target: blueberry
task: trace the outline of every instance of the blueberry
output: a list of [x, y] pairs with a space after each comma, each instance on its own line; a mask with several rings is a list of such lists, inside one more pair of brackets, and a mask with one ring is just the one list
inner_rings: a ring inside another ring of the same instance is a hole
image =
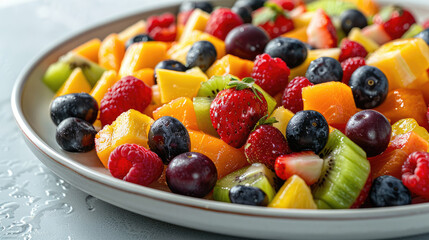
[[181, 5], [179, 11], [180, 12], [186, 12], [195, 9], [200, 9], [208, 13], [211, 13], [213, 10], [213, 6], [210, 2], [204, 1], [184, 1]]
[[239, 15], [242, 19], [244, 23], [252, 23], [252, 9], [250, 7], [246, 6], [234, 6], [231, 10], [235, 13]]
[[427, 44], [428, 46], [429, 44], [429, 28], [424, 30], [423, 31], [416, 35], [415, 34], [415, 38], [420, 38], [424, 40]]
[[265, 193], [265, 192], [258, 188], [250, 186], [240, 185], [235, 185], [230, 189], [229, 194], [230, 199], [232, 203], [248, 205], [260, 206], [267, 205], [267, 197]]
[[336, 59], [329, 57], [321, 57], [312, 61], [309, 66], [306, 73], [306, 77], [311, 83], [316, 84], [323, 83], [333, 81], [337, 81], [341, 82], [343, 75], [343, 71], [340, 63]]
[[266, 0], [238, 0], [234, 5], [234, 7], [242, 6], [246, 6], [251, 8], [252, 10], [253, 11], [258, 9], [264, 6]]
[[294, 68], [302, 64], [307, 58], [308, 50], [305, 44], [297, 39], [281, 37], [279, 37], [270, 41], [265, 48], [265, 53], [269, 54], [272, 58], [276, 57], [282, 59], [286, 63], [289, 68]]
[[212, 43], [208, 41], [199, 41], [194, 43], [190, 49], [187, 54], [186, 61], [186, 67], [189, 68], [198, 67], [204, 72], [213, 64], [217, 57], [217, 53], [216, 49]]
[[295, 114], [288, 123], [286, 131], [286, 136], [290, 149], [295, 152], [304, 151], [313, 151], [317, 154], [323, 149], [327, 142], [329, 133], [329, 127], [327, 122], [323, 115], [316, 111], [310, 110], [306, 110], [304, 111], [300, 111]]
[[184, 72], [187, 70], [186, 65], [185, 67], [182, 63], [175, 60], [165, 60], [160, 62], [155, 66], [154, 71], [154, 77], [155, 81], [157, 79], [156, 70], [159, 69], [164, 69], [177, 71]]
[[358, 10], [354, 9], [350, 9], [343, 12], [342, 12], [340, 16], [341, 28], [346, 35], [348, 35], [351, 30], [352, 29], [356, 27], [361, 29], [367, 26], [368, 24], [366, 16], [361, 12]]
[[74, 117], [82, 119], [92, 124], [97, 119], [98, 111], [99, 110], [97, 101], [90, 95], [86, 93], [75, 93], [56, 97], [52, 102], [50, 106], [50, 114], [51, 118], [55, 125], [59, 125], [63, 120], [70, 117]]
[[138, 35], [137, 35], [129, 39], [126, 43], [126, 48], [130, 47], [131, 45], [135, 43], [142, 42], [154, 41], [155, 40], [148, 35], [146, 34], [140, 34]]
[[57, 126], [56, 131], [56, 140], [58, 144], [63, 150], [71, 152], [87, 152], [93, 150], [96, 142], [94, 140], [97, 133], [93, 126], [89, 123], [83, 120], [78, 118], [71, 117], [64, 120]]
[[175, 118], [168, 116], [164, 116], [155, 121], [152, 125], [149, 131], [148, 138], [148, 143], [150, 150], [156, 153], [162, 160], [164, 164], [168, 164], [173, 158], [180, 154], [185, 153], [190, 151], [191, 144], [190, 143], [190, 137], [188, 132], [184, 125], [180, 121]]
[[379, 106], [385, 99], [387, 95], [388, 91], [388, 81], [385, 75], [382, 71], [375, 67], [371, 66], [362, 66], [357, 69], [352, 75], [349, 81], [349, 86], [351, 87], [356, 105], [358, 108], [365, 109], [373, 108]]
[[386, 175], [377, 177], [373, 182], [370, 192], [370, 200], [373, 205], [377, 207], [398, 206], [411, 204], [411, 194], [408, 188], [403, 185], [402, 181], [392, 176]]

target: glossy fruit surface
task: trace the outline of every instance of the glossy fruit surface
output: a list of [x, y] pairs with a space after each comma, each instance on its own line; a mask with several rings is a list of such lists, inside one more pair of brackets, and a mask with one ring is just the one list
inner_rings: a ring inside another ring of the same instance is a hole
[[323, 115], [318, 112], [310, 110], [298, 112], [292, 117], [288, 124], [286, 131], [286, 136], [289, 146], [291, 150], [296, 152], [303, 151], [312, 151], [317, 154], [324, 148], [327, 142], [329, 133], [329, 126], [326, 120]]
[[197, 197], [203, 197], [211, 191], [215, 185], [217, 180], [217, 171], [213, 162], [206, 156], [200, 153], [192, 152], [188, 152], [177, 156], [171, 161], [166, 170], [166, 180], [169, 187], [172, 192], [188, 196]]
[[154, 39], [147, 34], [140, 34], [138, 35], [137, 35], [131, 38], [127, 41], [125, 45], [126, 47], [127, 48], [133, 44], [135, 43], [142, 42], [154, 41]]
[[226, 52], [244, 59], [254, 60], [256, 56], [263, 53], [266, 46], [269, 41], [269, 37], [264, 30], [251, 24], [244, 24], [233, 29], [229, 32], [225, 40]]
[[162, 160], [164, 164], [168, 164], [174, 157], [180, 154], [190, 151], [190, 139], [189, 134], [186, 128], [180, 121], [175, 118], [167, 116], [164, 116], [155, 121], [152, 125], [149, 131], [148, 138], [148, 144], [151, 150], [157, 154]]
[[56, 131], [56, 141], [61, 148], [66, 151], [71, 152], [87, 152], [92, 150], [95, 146], [94, 138], [97, 133], [93, 126], [89, 123], [83, 120], [78, 118], [71, 117], [64, 120], [57, 126]]
[[302, 64], [306, 60], [308, 51], [306, 45], [302, 42], [296, 39], [280, 37], [272, 40], [268, 43], [265, 49], [265, 53], [267, 53], [273, 58], [277, 57], [281, 59], [286, 63], [289, 68], [294, 68]]
[[424, 30], [418, 34], [413, 37], [417, 38], [419, 38], [423, 39], [429, 46], [429, 29], [426, 29]]
[[236, 27], [242, 25], [243, 21], [240, 16], [235, 13], [230, 9], [226, 8], [218, 8], [214, 10], [209, 19], [206, 26], [205, 31], [206, 32], [224, 41], [230, 31]]
[[402, 181], [407, 188], [413, 193], [423, 197], [428, 198], [429, 196], [429, 187], [428, 189], [429, 181], [429, 152], [412, 152], [408, 157], [402, 167]]
[[381, 176], [375, 179], [372, 186], [370, 193], [370, 199], [372, 204], [377, 207], [396, 206], [406, 205], [411, 204], [411, 194], [410, 192], [399, 179], [388, 175], [384, 175], [386, 176]]
[[255, 80], [255, 84], [259, 86], [265, 91], [272, 96], [274, 96], [278, 93], [283, 91], [286, 87], [288, 83], [288, 79], [290, 72], [290, 70], [282, 59], [278, 58], [273, 58], [268, 54], [265, 53], [261, 55], [258, 55], [255, 60], [254, 65], [251, 76]]
[[382, 114], [376, 111], [372, 110], [365, 110], [357, 113], [351, 117], [346, 126], [346, 136], [358, 145], [366, 152], [368, 157], [372, 157], [377, 155], [385, 151], [390, 141], [391, 133], [392, 132], [390, 123]]
[[187, 69], [187, 67], [180, 62], [175, 60], [165, 60], [160, 62], [155, 66], [154, 71], [154, 78], [157, 79], [156, 69], [163, 69], [176, 71], [185, 72]]
[[318, 84], [333, 81], [342, 81], [343, 73], [341, 65], [336, 59], [329, 57], [320, 57], [311, 62], [309, 66], [305, 75], [308, 80], [314, 84]]
[[351, 41], [347, 39], [343, 39], [341, 42], [340, 46], [341, 52], [339, 58], [339, 62], [342, 62], [348, 58], [359, 57], [365, 58], [366, 57], [368, 53], [364, 47], [361, 44], [354, 41]]
[[213, 6], [210, 2], [206, 1], [185, 1], [180, 5], [179, 12], [185, 12], [190, 10], [199, 9], [200, 9], [208, 13], [211, 13], [213, 10]]
[[313, 86], [314, 84], [310, 82], [307, 78], [303, 77], [296, 77], [290, 81], [284, 91], [282, 97], [282, 104], [284, 108], [288, 109], [294, 113], [298, 112], [303, 110], [303, 106], [302, 91], [303, 88], [309, 86]]
[[233, 7], [232, 8], [233, 13], [234, 12], [240, 16], [244, 23], [251, 23], [252, 21], [252, 9], [250, 7], [246, 6], [235, 6]]
[[348, 85], [351, 75], [360, 67], [366, 65], [365, 59], [361, 57], [352, 57], [354, 58], [349, 58], [340, 63], [342, 64], [341, 65], [343, 70], [343, 77], [342, 81], [343, 83]]
[[267, 205], [268, 200], [266, 195], [265, 192], [260, 189], [256, 187], [249, 186], [243, 185], [235, 185], [230, 189], [229, 193], [229, 197], [232, 203], [258, 206]]
[[63, 120], [70, 117], [74, 117], [79, 118], [86, 121], [91, 124], [97, 119], [98, 111], [98, 104], [96, 100], [90, 95], [86, 93], [74, 93], [57, 97], [51, 102], [50, 109], [50, 114], [51, 118], [55, 125], [59, 125]]
[[186, 67], [190, 69], [194, 67], [198, 67], [204, 72], [214, 63], [217, 57], [217, 54], [216, 49], [212, 43], [208, 41], [199, 41], [194, 43], [188, 52], [186, 59]]
[[267, 0], [239, 0], [235, 2], [234, 7], [241, 6], [246, 6], [251, 8], [252, 10], [253, 11], [257, 9], [262, 7], [266, 1]]
[[288, 179], [294, 175], [297, 175], [305, 181], [307, 185], [311, 185], [317, 182], [322, 172], [323, 163], [324, 161], [317, 155], [311, 151], [302, 151], [304, 152], [293, 153], [280, 156], [275, 160], [275, 169], [276, 175], [280, 178], [284, 180]]
[[356, 27], [361, 29], [367, 26], [368, 24], [366, 16], [363, 13], [356, 9], [350, 9], [341, 13], [340, 18], [341, 24], [341, 28], [347, 36], [351, 29]]

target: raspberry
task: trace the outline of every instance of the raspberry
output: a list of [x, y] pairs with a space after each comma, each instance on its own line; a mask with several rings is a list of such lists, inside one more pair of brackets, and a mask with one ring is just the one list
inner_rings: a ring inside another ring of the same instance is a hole
[[344, 39], [341, 43], [340, 47], [341, 51], [339, 58], [340, 63], [341, 62], [349, 58], [358, 57], [366, 58], [364, 57], [366, 57], [368, 53], [364, 47], [360, 44], [356, 42], [348, 40], [349, 39]]
[[251, 76], [254, 78], [256, 84], [260, 86], [264, 90], [272, 96], [276, 95], [277, 93], [282, 91], [286, 86], [288, 82], [288, 78], [290, 71], [285, 62], [279, 58], [271, 58], [271, 56], [267, 54], [263, 54], [257, 56], [255, 60], [254, 65]]
[[352, 57], [354, 58], [349, 58], [342, 62], [341, 63], [342, 68], [343, 72], [343, 76], [342, 81], [343, 83], [348, 85], [350, 78], [354, 71], [360, 67], [366, 65], [365, 59], [361, 57]]
[[404, 163], [402, 167], [402, 181], [407, 188], [412, 192], [425, 198], [429, 198], [429, 153], [425, 152], [415, 152], [410, 154]]
[[302, 89], [305, 87], [309, 86], [313, 86], [314, 84], [310, 82], [307, 78], [303, 77], [296, 77], [290, 81], [283, 94], [282, 99], [282, 105], [287, 109], [295, 113], [299, 111], [303, 110]]
[[226, 8], [217, 8], [211, 15], [208, 21], [206, 26], [205, 31], [206, 32], [224, 41], [226, 37], [229, 32], [234, 28], [238, 26], [243, 24], [243, 22], [240, 16], [235, 13], [230, 9]]
[[174, 41], [176, 37], [177, 31], [177, 29], [175, 23], [175, 17], [173, 14], [169, 13], [165, 13], [165, 14], [158, 16], [152, 16], [148, 18], [147, 23], [147, 31], [150, 37], [151, 37], [156, 41]]
[[148, 150], [143, 147], [136, 144], [125, 144], [117, 147], [110, 155], [108, 162], [108, 168], [113, 177], [137, 184], [147, 186], [156, 180], [160, 177], [164, 169], [162, 161], [155, 153]]
[[148, 105], [150, 104], [152, 96], [152, 92], [151, 88], [147, 86], [144, 82], [132, 76], [128, 76], [123, 78], [112, 86], [104, 96], [100, 103], [100, 119], [103, 126], [111, 123], [122, 113], [130, 109], [134, 109], [138, 111], [143, 112]]

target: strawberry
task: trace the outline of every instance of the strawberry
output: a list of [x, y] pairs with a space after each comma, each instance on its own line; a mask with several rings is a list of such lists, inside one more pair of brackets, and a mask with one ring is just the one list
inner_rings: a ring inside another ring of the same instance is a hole
[[260, 27], [264, 29], [272, 39], [277, 37], [281, 35], [294, 29], [294, 24], [292, 20], [280, 6], [271, 2], [267, 2], [264, 7], [260, 9], [255, 12], [253, 20], [253, 24]]
[[251, 74], [256, 84], [260, 86], [264, 90], [272, 96], [274, 96], [285, 88], [288, 83], [288, 77], [290, 73], [290, 70], [282, 59], [278, 58], [273, 58], [267, 54], [263, 54], [257, 56], [255, 60], [253, 69]]
[[341, 62], [349, 58], [358, 57], [366, 58], [364, 57], [366, 57], [368, 53], [364, 47], [360, 44], [354, 41], [349, 40], [347, 39], [343, 39], [341, 42], [340, 46], [341, 52], [339, 57], [339, 61]]
[[382, 9], [379, 13], [374, 16], [373, 21], [376, 24], [381, 24], [384, 28], [388, 35], [393, 39], [398, 39], [410, 28], [412, 24], [416, 23], [414, 16], [407, 10], [401, 7], [392, 5], [394, 6], [388, 6]]
[[317, 182], [321, 174], [322, 169], [323, 165], [323, 159], [322, 159], [312, 151], [306, 151], [302, 152], [298, 152], [280, 156], [275, 160], [274, 168], [277, 175], [281, 179], [285, 180], [289, 178], [294, 175], [297, 175], [303, 179], [307, 184], [307, 185], [311, 185]]
[[342, 62], [341, 61], [341, 65], [343, 70], [343, 76], [342, 81], [343, 83], [348, 85], [350, 78], [354, 71], [358, 69], [360, 67], [366, 65], [365, 59], [362, 57], [352, 57], [354, 58], [349, 58]]
[[294, 0], [270, 0], [267, 2], [272, 3], [277, 4], [277, 5], [282, 7], [285, 10], [290, 11], [294, 9], [295, 8], [295, 4]]
[[267, 102], [266, 101], [262, 94], [253, 87], [254, 81], [252, 78], [245, 78], [241, 81], [233, 78], [228, 85], [227, 89], [220, 91], [212, 103], [210, 109], [210, 116], [213, 126], [218, 133], [221, 139], [231, 146], [237, 148], [241, 148], [245, 143], [250, 133], [257, 123], [259, 119], [268, 114]]
[[274, 162], [278, 156], [290, 153], [291, 151], [283, 134], [276, 128], [269, 124], [277, 122], [274, 118], [267, 119], [267, 117], [262, 117], [254, 131], [250, 134], [248, 138], [244, 148], [247, 159], [250, 164], [257, 163], [261, 163], [266, 165], [269, 169], [274, 169]]
[[329, 48], [333, 48], [337, 47], [338, 38], [337, 35], [336, 30], [330, 18], [323, 9], [318, 9], [315, 13], [307, 28], [308, 42], [312, 46], [319, 49]]
[[150, 37], [151, 37], [156, 41], [166, 41], [164, 42], [174, 41], [176, 37], [177, 31], [176, 25], [175, 22], [175, 17], [173, 14], [169, 13], [165, 13], [165, 14], [158, 16], [152, 16], [148, 18], [147, 23], [147, 31]]
[[205, 31], [206, 32], [224, 41], [226, 37], [229, 32], [234, 28], [243, 24], [243, 21], [240, 16], [235, 13], [230, 9], [226, 8], [218, 8], [211, 14], [206, 26]]

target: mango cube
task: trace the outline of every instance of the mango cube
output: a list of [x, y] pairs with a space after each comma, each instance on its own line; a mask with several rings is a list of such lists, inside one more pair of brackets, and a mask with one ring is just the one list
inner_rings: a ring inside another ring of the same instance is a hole
[[56, 97], [68, 94], [75, 93], [80, 93], [84, 92], [85, 93], [89, 93], [91, 90], [91, 86], [90, 84], [85, 77], [81, 68], [75, 68], [72, 72], [70, 76], [68, 78], [63, 84], [57, 92], [55, 96]]
[[153, 112], [154, 120], [158, 119], [165, 116], [169, 116], [173, 117], [177, 119], [188, 129], [199, 130], [197, 123], [196, 116], [194, 109], [192, 100], [188, 98], [184, 97], [180, 97], [160, 107]]
[[181, 35], [180, 40], [182, 42], [187, 40], [194, 30], [204, 31], [210, 16], [210, 14], [203, 11], [199, 9], [195, 9], [191, 14], [185, 26]]
[[273, 126], [280, 130], [285, 137], [287, 126], [290, 120], [294, 115], [294, 113], [287, 109], [286, 109], [282, 106], [281, 106], [274, 110], [275, 111], [271, 114], [270, 118], [274, 117], [278, 122], [273, 124]]
[[252, 61], [243, 59], [240, 58], [232, 55], [227, 55], [220, 59], [213, 63], [213, 64], [206, 72], [207, 76], [210, 78], [213, 76], [221, 76], [225, 75], [230, 74], [239, 78], [250, 77], [253, 67], [254, 63]]
[[105, 93], [107, 93], [108, 89], [114, 85], [118, 80], [117, 73], [113, 70], [109, 70], [104, 72], [100, 79], [96, 84], [92, 90], [91, 89], [90, 95], [97, 101], [99, 106], [100, 106], [101, 99], [104, 97]]

